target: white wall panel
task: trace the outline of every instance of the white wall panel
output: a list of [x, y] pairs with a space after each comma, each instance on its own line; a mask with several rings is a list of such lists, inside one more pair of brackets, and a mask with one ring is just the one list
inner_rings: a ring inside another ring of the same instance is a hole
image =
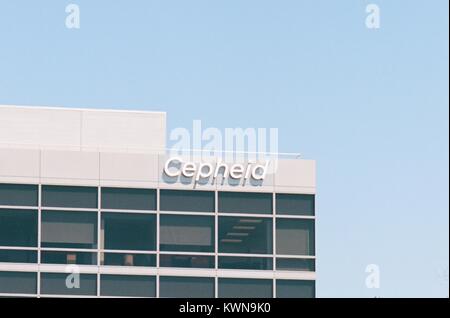
[[61, 183], [62, 179], [68, 179], [85, 180], [92, 184], [92, 180], [98, 185], [99, 175], [99, 152], [67, 151], [42, 150], [41, 175], [43, 182], [48, 181], [55, 181], [49, 183]]
[[81, 138], [83, 147], [99, 147], [105, 150], [113, 148], [118, 149], [122, 149], [130, 151], [140, 151], [148, 149], [160, 150], [165, 148], [165, 113], [159, 113], [129, 112], [109, 111], [86, 111], [82, 113], [82, 123]]
[[79, 145], [80, 141], [80, 112], [72, 110], [56, 111], [46, 108], [22, 107], [10, 107], [0, 106], [0, 144], [32, 145], [59, 146], [70, 146]]
[[288, 159], [284, 160], [280, 160], [275, 178], [275, 192], [308, 193], [315, 193], [316, 183], [316, 162], [313, 160], [301, 160]]
[[139, 154], [117, 153], [100, 153], [100, 176], [101, 180], [120, 181], [154, 182], [158, 182], [158, 156], [151, 154]]
[[39, 181], [40, 167], [39, 168], [40, 157], [40, 150], [11, 149], [4, 149], [0, 148], [0, 182], [15, 182], [34, 183]]
[[151, 149], [165, 149], [166, 119], [165, 113], [159, 112], [102, 110], [36, 107], [10, 106], [0, 105], [0, 146], [19, 147], [70, 149], [88, 149], [93, 150], [114, 148], [118, 151], [128, 151], [132, 149], [143, 151]]

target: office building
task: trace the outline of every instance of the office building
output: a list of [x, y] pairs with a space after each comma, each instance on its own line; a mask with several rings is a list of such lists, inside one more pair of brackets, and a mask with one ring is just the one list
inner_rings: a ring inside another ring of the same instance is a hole
[[276, 169], [268, 171], [268, 162], [227, 162], [201, 154], [173, 156], [166, 149], [166, 113], [34, 107], [0, 106], [0, 296], [53, 297], [181, 297], [228, 298], [315, 297], [316, 264], [315, 249], [315, 161], [295, 158], [279, 158]]

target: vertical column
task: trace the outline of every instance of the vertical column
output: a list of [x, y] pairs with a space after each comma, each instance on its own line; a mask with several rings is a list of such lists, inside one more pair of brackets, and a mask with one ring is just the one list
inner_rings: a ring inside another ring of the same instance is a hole
[[215, 278], [214, 276], [215, 282], [215, 298], [218, 298], [218, 190], [215, 190], [215, 214], [214, 218], [215, 220], [214, 224], [215, 228], [215, 247], [214, 251], [215, 251], [214, 257], [215, 261]]
[[156, 217], [156, 267], [157, 271], [156, 276], [156, 298], [159, 298], [160, 295], [159, 290], [159, 280], [160, 274], [159, 276], [160, 262], [160, 188], [158, 187], [156, 191], [156, 206], [157, 210]]
[[41, 223], [42, 217], [42, 177], [41, 179], [42, 173], [42, 150], [40, 150], [39, 153], [39, 172], [38, 195], [38, 234], [37, 243], [38, 241], [37, 261], [38, 267], [37, 274], [36, 279], [37, 277], [37, 297], [40, 298], [41, 288], [41, 277], [40, 273], [41, 271], [41, 235], [42, 227]]
[[37, 236], [38, 234], [37, 243], [38, 241], [37, 261], [38, 267], [37, 274], [36, 279], [37, 277], [37, 294], [39, 298], [40, 296], [40, 285], [41, 287], [40, 281], [40, 277], [41, 257], [41, 227], [42, 229], [41, 222], [41, 218], [42, 220], [41, 213], [42, 208], [41, 210], [42, 203], [41, 205], [42, 199], [42, 187], [41, 182], [39, 182], [38, 187], [38, 231]]
[[314, 298], [316, 298], [316, 292], [317, 266], [317, 261], [316, 242], [317, 244], [316, 237], [317, 236], [316, 231], [317, 218], [316, 209], [316, 191], [314, 188], [314, 196], [313, 213], [314, 217], [313, 218], [314, 240], [314, 249], [313, 253], [314, 257], [313, 262], [314, 260], [314, 277], [315, 275], [314, 282]]
[[99, 182], [98, 191], [98, 201], [97, 206], [98, 204], [97, 213], [98, 213], [97, 218], [97, 296], [101, 296], [100, 284], [100, 280], [101, 256], [102, 256], [101, 251], [104, 248], [103, 243], [102, 231], [101, 222], [101, 189], [102, 189], [100, 184]]
[[273, 240], [272, 238], [273, 246], [273, 251], [272, 249], [273, 255], [273, 277], [274, 275], [273, 282], [273, 298], [276, 298], [276, 281], [275, 277], [276, 267], [276, 253], [277, 255], [276, 246], [276, 194], [277, 193], [273, 192], [272, 202], [273, 218], [273, 223], [272, 234]]

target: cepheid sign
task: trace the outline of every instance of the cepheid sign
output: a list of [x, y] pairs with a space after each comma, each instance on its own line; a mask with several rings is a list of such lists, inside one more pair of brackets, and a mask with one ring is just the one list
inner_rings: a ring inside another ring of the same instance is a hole
[[250, 178], [257, 181], [261, 181], [265, 179], [270, 161], [266, 161], [265, 164], [258, 164], [251, 162], [244, 164], [238, 163], [228, 164], [219, 160], [215, 163], [204, 162], [198, 163], [186, 161], [179, 157], [172, 157], [167, 160], [164, 166], [164, 172], [166, 176], [174, 178], [176, 177], [183, 176], [187, 178], [192, 178], [197, 182], [203, 179], [213, 178], [213, 181], [221, 175], [223, 178], [240, 179], [248, 180]]

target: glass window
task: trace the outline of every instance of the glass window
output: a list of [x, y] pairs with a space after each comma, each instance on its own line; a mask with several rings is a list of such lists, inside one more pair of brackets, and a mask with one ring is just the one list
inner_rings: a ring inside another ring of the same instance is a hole
[[95, 296], [97, 293], [97, 275], [93, 274], [79, 274], [79, 282], [75, 277], [75, 276], [68, 273], [41, 273], [41, 294], [54, 295], [70, 295], [91, 296]]
[[42, 206], [48, 207], [89, 208], [97, 208], [98, 203], [97, 200], [98, 195], [98, 191], [96, 187], [85, 187], [63, 186], [55, 186], [43, 185], [42, 188]]
[[102, 209], [117, 209], [140, 210], [156, 210], [156, 190], [152, 189], [143, 189], [121, 188], [102, 188], [101, 205]]
[[30, 210], [0, 209], [0, 246], [34, 247], [37, 247], [38, 216], [38, 212]]
[[37, 261], [37, 251], [14, 250], [0, 250], [0, 263], [4, 262], [5, 263], [36, 263]]
[[112, 213], [102, 213], [102, 232], [103, 248], [113, 250], [143, 250], [152, 251], [156, 250], [156, 216], [152, 214]]
[[219, 278], [219, 284], [218, 289], [220, 298], [273, 298], [273, 293], [272, 280], [264, 279], [251, 279]]
[[31, 185], [9, 184], [0, 184], [0, 205], [21, 206], [38, 206], [38, 185]]
[[302, 215], [313, 216], [315, 211], [315, 196], [306, 194], [276, 194], [276, 208], [277, 214], [294, 215]]
[[119, 253], [104, 253], [102, 257], [102, 265], [117, 266], [137, 266], [156, 267], [156, 254], [141, 254]]
[[0, 272], [0, 293], [26, 294], [37, 294], [37, 274], [28, 272]]
[[272, 254], [272, 219], [267, 218], [241, 217], [219, 217], [219, 253], [236, 253], [259, 254]]
[[241, 269], [264, 270], [272, 270], [273, 266], [273, 262], [272, 258], [245, 257], [228, 257], [220, 256], [219, 259], [219, 268], [230, 269]]
[[160, 190], [160, 211], [174, 211], [197, 212], [215, 212], [215, 196], [213, 191], [196, 191], [174, 190]]
[[203, 252], [214, 252], [214, 217], [204, 216], [193, 216], [171, 215], [160, 215], [160, 251], [180, 251]]
[[276, 280], [276, 292], [277, 298], [315, 298], [315, 281], [290, 280]]
[[156, 297], [156, 281], [155, 277], [151, 276], [136, 276], [132, 275], [128, 276], [122, 275], [101, 275], [101, 287], [100, 292], [102, 296], [112, 296], [135, 297]]
[[276, 262], [277, 270], [296, 271], [315, 271], [315, 260], [313, 259], [295, 259], [281, 258], [277, 258]]
[[314, 255], [315, 251], [314, 236], [314, 220], [283, 219], [276, 219], [276, 243], [277, 241], [276, 253], [284, 255]]
[[160, 254], [160, 267], [168, 267], [191, 268], [214, 268], [214, 256], [210, 256], [188, 255], [170, 255]]
[[69, 248], [97, 248], [97, 212], [92, 212], [44, 211], [42, 213], [42, 247]]
[[242, 213], [265, 214], [271, 214], [273, 209], [272, 203], [273, 201], [273, 197], [271, 193], [254, 193], [228, 192], [219, 192], [219, 212], [232, 213]]
[[198, 277], [160, 277], [160, 283], [159, 281], [160, 291], [160, 297], [181, 298], [212, 298], [215, 296], [214, 283], [214, 278]]
[[62, 251], [41, 251], [41, 262], [45, 264], [67, 264], [90, 265], [97, 265], [97, 253], [82, 252]]

